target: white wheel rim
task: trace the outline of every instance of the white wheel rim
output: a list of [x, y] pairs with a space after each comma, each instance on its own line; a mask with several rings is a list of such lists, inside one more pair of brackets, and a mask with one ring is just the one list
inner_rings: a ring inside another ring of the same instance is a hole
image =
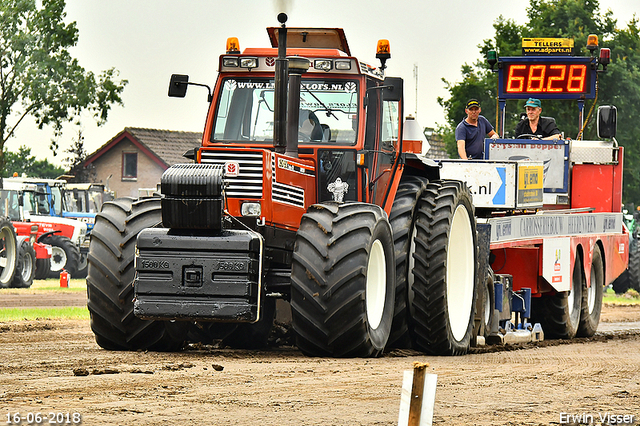
[[465, 338], [471, 315], [474, 292], [475, 250], [471, 224], [467, 210], [463, 205], [458, 205], [454, 213], [450, 231], [447, 254], [446, 272], [447, 308], [452, 335], [458, 342]]
[[590, 286], [587, 290], [587, 296], [588, 310], [589, 314], [592, 314], [594, 310], [596, 301], [597, 285], [596, 277], [596, 273], [593, 263], [591, 267], [590, 280]]
[[571, 319], [574, 310], [575, 296], [575, 288], [574, 288], [568, 292], [568, 310], [569, 316]]
[[77, 269], [79, 271], [83, 269], [87, 266], [87, 262], [88, 258], [87, 254], [81, 254], [79, 264]]
[[0, 230], [0, 268], [3, 268], [0, 272], [0, 282], [7, 284], [14, 271], [16, 264], [16, 241], [14, 236], [8, 226]]
[[488, 326], [489, 324], [492, 312], [492, 308], [491, 310], [492, 304], [490, 299], [491, 295], [491, 294], [487, 287], [487, 286], [486, 282], [484, 288], [485, 288], [484, 307], [484, 322], [485, 326]]
[[67, 262], [66, 252], [61, 248], [57, 246], [52, 246], [51, 264], [50, 269], [55, 272], [60, 271], [63, 269]]
[[22, 259], [22, 268], [21, 275], [22, 277], [25, 282], [29, 280], [32, 274], [34, 267], [34, 263], [32, 258], [30, 254], [26, 253], [25, 253]]
[[415, 226], [413, 226], [408, 256], [408, 270], [407, 283], [408, 297], [409, 311], [412, 318], [414, 315], [413, 303], [414, 297], [413, 284], [414, 286], [414, 275], [413, 273], [415, 265], [415, 261], [414, 257], [416, 245], [415, 242], [417, 234], [417, 230]]
[[382, 320], [384, 310], [386, 295], [386, 262], [383, 245], [379, 240], [375, 240], [371, 247], [367, 269], [366, 285], [365, 289], [366, 309], [367, 317], [370, 327], [375, 330], [380, 324]]

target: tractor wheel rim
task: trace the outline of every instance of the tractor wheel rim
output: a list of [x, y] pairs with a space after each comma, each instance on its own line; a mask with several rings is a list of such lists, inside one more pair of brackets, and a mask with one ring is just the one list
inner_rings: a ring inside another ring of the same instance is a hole
[[466, 334], [469, 325], [474, 293], [475, 268], [474, 243], [471, 224], [467, 209], [462, 205], [458, 205], [455, 211], [451, 225], [448, 245], [446, 270], [447, 308], [452, 335], [458, 341], [462, 341]]
[[32, 272], [34, 268], [34, 263], [32, 258], [29, 254], [25, 254], [22, 259], [22, 263], [23, 267], [22, 268], [21, 275], [23, 279], [24, 282], [28, 281], [32, 274]]
[[52, 246], [51, 266], [50, 270], [55, 272], [60, 271], [63, 269], [67, 262], [67, 258], [66, 254], [62, 248], [56, 246]]
[[574, 309], [575, 299], [576, 299], [575, 295], [576, 293], [575, 288], [572, 288], [568, 293], [568, 309], [569, 317], [571, 317], [573, 313]]
[[386, 260], [383, 246], [380, 240], [375, 240], [370, 250], [367, 271], [365, 293], [367, 318], [370, 326], [373, 330], [377, 329], [382, 321], [384, 311], [386, 295]]
[[16, 240], [14, 235], [9, 227], [3, 227], [0, 231], [0, 266], [1, 270], [0, 275], [0, 282], [7, 284], [15, 268], [16, 258]]
[[587, 298], [588, 310], [589, 314], [592, 314], [595, 308], [597, 288], [596, 273], [594, 266], [592, 265], [591, 269], [590, 280], [590, 286], [587, 290]]
[[492, 312], [491, 305], [491, 301], [490, 299], [491, 295], [489, 290], [487, 286], [490, 285], [489, 283], [485, 284], [484, 309], [484, 320], [485, 326], [489, 325], [491, 317]]

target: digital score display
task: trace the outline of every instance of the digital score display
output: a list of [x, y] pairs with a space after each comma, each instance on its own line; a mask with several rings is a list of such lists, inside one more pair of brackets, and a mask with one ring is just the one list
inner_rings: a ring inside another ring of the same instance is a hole
[[590, 58], [573, 58], [569, 60], [558, 58], [543, 58], [534, 60], [530, 57], [525, 60], [514, 61], [502, 60], [500, 71], [499, 98], [526, 98], [531, 97], [545, 99], [551, 98], [568, 99], [593, 98], [594, 93], [594, 78], [595, 70], [592, 70]]

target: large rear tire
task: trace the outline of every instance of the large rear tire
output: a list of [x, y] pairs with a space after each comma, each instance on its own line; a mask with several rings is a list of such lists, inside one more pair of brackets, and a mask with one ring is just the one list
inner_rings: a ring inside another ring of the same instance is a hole
[[429, 183], [419, 202], [416, 221], [414, 280], [409, 292], [414, 342], [417, 348], [434, 355], [461, 355], [469, 351], [474, 326], [476, 286], [478, 270], [477, 237], [473, 207], [469, 190], [464, 183], [457, 181], [438, 181]]
[[88, 257], [89, 264], [87, 282], [88, 304], [91, 321], [91, 328], [95, 335], [98, 345], [108, 350], [132, 350], [145, 349], [161, 351], [171, 351], [180, 350], [184, 345], [189, 324], [185, 322], [176, 322], [141, 320], [133, 315], [133, 283], [135, 271], [134, 263], [137, 234], [143, 229], [159, 225], [161, 221], [160, 198], [137, 200], [129, 198], [120, 198], [104, 204], [101, 212], [97, 216], [92, 234]]
[[585, 280], [582, 290], [582, 297], [580, 323], [577, 335], [581, 337], [592, 337], [597, 330], [601, 314], [604, 288], [604, 266], [600, 248], [596, 245], [593, 250], [590, 277], [590, 285], [587, 289]]
[[56, 234], [45, 237], [40, 242], [50, 245], [52, 249], [52, 255], [50, 261], [50, 269], [49, 278], [59, 278], [60, 272], [65, 269], [73, 278], [77, 272], [80, 259], [80, 253], [78, 248], [68, 237]]
[[0, 218], [0, 288], [8, 288], [14, 278], [17, 262], [17, 240], [15, 230], [9, 219], [5, 218]]
[[426, 187], [428, 179], [420, 177], [410, 177], [405, 180], [401, 181], [390, 213], [389, 220], [393, 232], [395, 256], [396, 287], [394, 315], [388, 347], [407, 348], [411, 346], [411, 339], [409, 331], [409, 325], [410, 317], [408, 288], [413, 284], [413, 254], [415, 250], [414, 240], [415, 236], [414, 223], [416, 207], [420, 198]]
[[18, 257], [15, 274], [10, 287], [19, 288], [29, 288], [32, 284], [35, 276], [36, 260], [36, 255], [33, 247], [28, 238], [23, 238], [19, 245], [18, 253]]
[[572, 275], [571, 291], [559, 292], [550, 296], [544, 296], [537, 298], [532, 298], [532, 314], [531, 323], [540, 323], [545, 334], [546, 338], [571, 339], [576, 336], [580, 322], [582, 303], [582, 290], [585, 285], [581, 257], [577, 252]]
[[291, 277], [291, 295], [292, 323], [296, 336], [296, 344], [302, 352], [311, 356], [360, 357], [373, 357], [381, 355], [389, 338], [393, 316], [395, 288], [395, 268], [392, 233], [385, 212], [378, 206], [360, 203], [340, 204], [312, 205], [302, 218], [294, 249]]

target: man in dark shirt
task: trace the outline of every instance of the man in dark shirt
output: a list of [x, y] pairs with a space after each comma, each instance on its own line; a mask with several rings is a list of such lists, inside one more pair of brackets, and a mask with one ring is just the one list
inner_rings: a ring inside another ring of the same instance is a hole
[[540, 116], [542, 109], [540, 99], [529, 98], [525, 104], [525, 106], [527, 117], [519, 122], [516, 127], [516, 137], [525, 134], [537, 135], [539, 139], [550, 140], [556, 140], [561, 138], [561, 133], [556, 124], [555, 119], [548, 117], [542, 117]]
[[484, 145], [485, 134], [494, 139], [498, 137], [493, 127], [485, 117], [479, 114], [481, 111], [479, 101], [472, 99], [467, 102], [465, 110], [467, 117], [460, 122], [456, 128], [455, 133], [459, 156], [463, 159], [483, 159]]

